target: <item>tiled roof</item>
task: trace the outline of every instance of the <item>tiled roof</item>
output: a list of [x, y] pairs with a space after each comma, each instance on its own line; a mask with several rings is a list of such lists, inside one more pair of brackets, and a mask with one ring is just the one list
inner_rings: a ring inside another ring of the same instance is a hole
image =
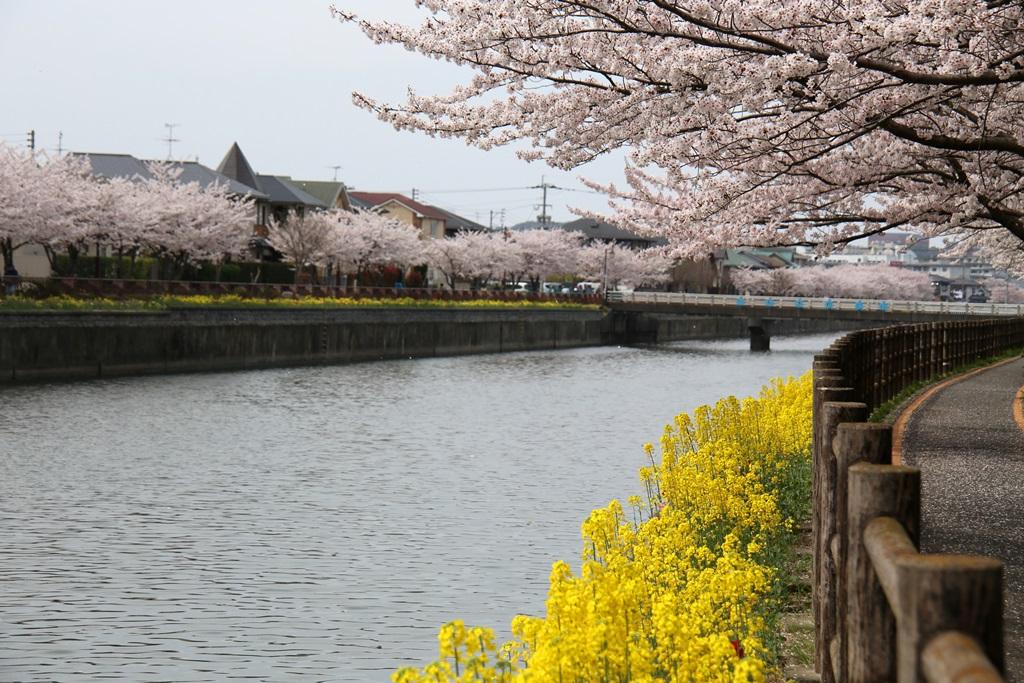
[[769, 269], [787, 267], [793, 264], [794, 249], [787, 247], [779, 248], [728, 249], [722, 266], [731, 267], [762, 269]]
[[418, 202], [399, 193], [379, 192], [365, 192], [349, 191], [349, 198], [369, 208], [375, 208], [391, 201], [399, 202], [415, 212], [425, 217], [441, 220], [446, 220], [445, 214], [433, 207]]
[[257, 177], [245, 156], [242, 152], [237, 142], [234, 142], [218, 166], [217, 171], [236, 180], [241, 183], [257, 189], [264, 189], [259, 186]]
[[560, 229], [564, 226], [561, 222], [550, 221], [545, 224], [537, 220], [520, 222], [508, 227], [509, 230], [516, 231], [539, 229]]
[[258, 189], [241, 183], [236, 180], [196, 162], [162, 162], [151, 160], [142, 160], [126, 154], [88, 153], [78, 153], [74, 155], [87, 159], [90, 164], [92, 175], [108, 178], [124, 178], [134, 180], [140, 180], [153, 178], [147, 165], [154, 163], [168, 163], [182, 169], [179, 181], [185, 183], [196, 182], [204, 188], [216, 183], [226, 184], [231, 194], [252, 196], [256, 198], [266, 198], [265, 194]]
[[608, 223], [588, 218], [581, 218], [561, 225], [563, 230], [581, 232], [586, 238], [620, 242], [641, 242], [650, 243], [656, 241], [648, 237], [644, 237], [615, 225]]
[[470, 220], [436, 206], [431, 206], [431, 208], [439, 212], [445, 216], [446, 222], [446, 230], [451, 231], [473, 231], [475, 232], [488, 231], [487, 227], [479, 223]]
[[327, 208], [327, 204], [294, 185], [288, 176], [259, 175], [255, 173], [238, 144], [234, 142], [220, 163], [217, 171], [241, 183], [258, 189], [270, 203], [281, 204], [300, 205], [317, 208]]
[[288, 176], [257, 175], [257, 180], [261, 189], [268, 195], [270, 203], [291, 204], [297, 204], [317, 208], [327, 208], [326, 204], [293, 184]]
[[344, 183], [337, 181], [309, 181], [290, 179], [291, 184], [301, 189], [315, 197], [329, 207], [332, 208], [336, 207], [339, 199], [341, 199], [343, 205], [346, 204], [346, 189]]

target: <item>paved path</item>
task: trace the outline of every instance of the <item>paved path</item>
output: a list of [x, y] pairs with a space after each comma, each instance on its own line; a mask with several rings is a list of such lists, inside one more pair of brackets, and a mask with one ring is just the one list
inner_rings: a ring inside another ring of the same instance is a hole
[[1024, 358], [980, 373], [937, 392], [909, 418], [903, 442], [903, 463], [922, 469], [922, 550], [926, 552], [952, 552], [990, 555], [1005, 561], [1004, 614], [1008, 680], [1024, 681], [1024, 433], [1014, 420], [1013, 403], [1016, 393], [1024, 383]]

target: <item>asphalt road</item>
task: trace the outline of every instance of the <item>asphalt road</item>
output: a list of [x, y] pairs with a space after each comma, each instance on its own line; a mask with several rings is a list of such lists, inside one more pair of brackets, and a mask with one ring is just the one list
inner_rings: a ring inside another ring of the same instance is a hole
[[937, 392], [909, 418], [903, 444], [903, 462], [922, 470], [922, 551], [991, 555], [1005, 562], [1004, 605], [1005, 645], [1008, 680], [1024, 681], [1024, 434], [1013, 418], [1013, 399], [1024, 382], [1024, 358], [978, 374]]

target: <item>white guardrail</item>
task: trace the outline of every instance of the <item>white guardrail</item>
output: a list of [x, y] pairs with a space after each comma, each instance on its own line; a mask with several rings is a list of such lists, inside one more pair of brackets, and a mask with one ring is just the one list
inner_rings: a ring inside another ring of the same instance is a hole
[[622, 292], [614, 291], [607, 294], [607, 301], [611, 303], [676, 304], [740, 307], [764, 311], [774, 309], [800, 309], [834, 311], [938, 313], [984, 316], [1024, 316], [1024, 304], [1010, 304], [859, 299], [835, 298], [789, 297], [663, 292]]

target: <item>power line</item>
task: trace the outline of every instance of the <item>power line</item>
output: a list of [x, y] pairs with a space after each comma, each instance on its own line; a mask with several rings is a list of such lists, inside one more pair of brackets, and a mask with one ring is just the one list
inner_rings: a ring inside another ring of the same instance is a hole
[[424, 194], [457, 193], [475, 193], [488, 192], [511, 191], [519, 191], [533, 189], [530, 187], [524, 186], [522, 187], [486, 188], [460, 189], [426, 190], [420, 190], [418, 191]]
[[[538, 184], [533, 186], [486, 188], [456, 189], [428, 190], [416, 190], [421, 194], [448, 194], [471, 193], [499, 192], [512, 191], [523, 191], [535, 189], [540, 189]], [[602, 192], [586, 189], [578, 189], [561, 187], [548, 184], [549, 189], [561, 191], [594, 194], [606, 194]]]
[[561, 191], [570, 192], [585, 193], [603, 195], [607, 193], [598, 191], [586, 189], [579, 189], [556, 187], [552, 188]]

